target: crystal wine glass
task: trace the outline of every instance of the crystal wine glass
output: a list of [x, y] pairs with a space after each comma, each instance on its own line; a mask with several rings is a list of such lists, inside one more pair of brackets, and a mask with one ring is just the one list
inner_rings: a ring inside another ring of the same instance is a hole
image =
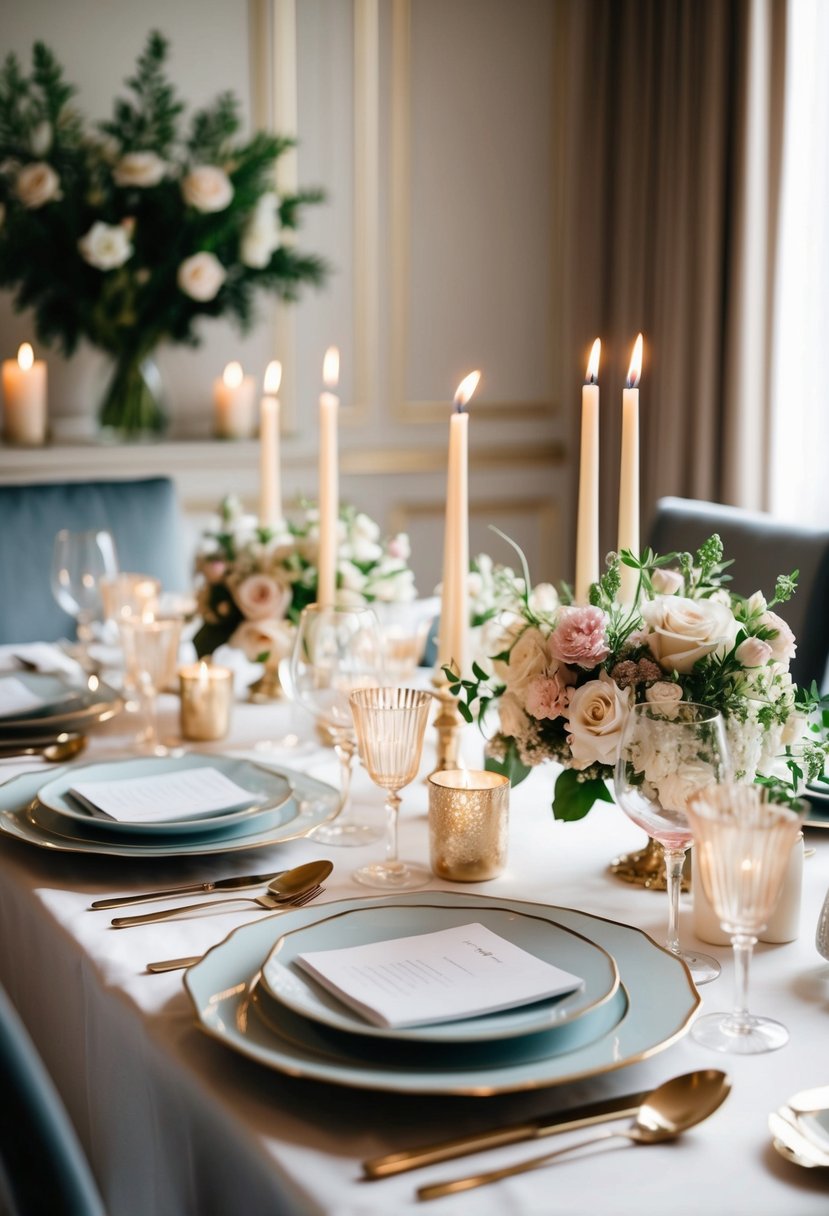
[[106, 530], [72, 531], [63, 528], [57, 534], [54, 542], [51, 573], [51, 586], [53, 594], [61, 608], [76, 619], [79, 645], [77, 658], [85, 670], [89, 664], [88, 646], [92, 638], [92, 622], [102, 615], [101, 580], [105, 578], [113, 579], [119, 573], [113, 536]]
[[428, 692], [402, 687], [376, 687], [353, 691], [349, 697], [360, 757], [372, 781], [386, 791], [387, 830], [385, 860], [366, 864], [355, 871], [353, 877], [365, 885], [384, 889], [405, 890], [425, 885], [432, 877], [425, 867], [398, 859], [398, 818], [401, 801], [400, 792], [417, 775], [432, 696]]
[[791, 852], [808, 807], [803, 801], [783, 805], [772, 801], [772, 792], [758, 785], [726, 784], [704, 789], [690, 798], [687, 811], [696, 844], [696, 864], [703, 886], [724, 930], [731, 935], [735, 969], [735, 998], [732, 1013], [711, 1013], [695, 1021], [690, 1034], [696, 1041], [715, 1050], [735, 1054], [756, 1054], [775, 1050], [789, 1041], [786, 1027], [774, 1020], [748, 1013], [748, 991], [750, 963], [758, 933], [765, 928], [778, 899]]
[[669, 902], [669, 917], [666, 948], [684, 960], [697, 984], [715, 979], [721, 969], [717, 960], [707, 955], [681, 951], [678, 936], [678, 905], [683, 865], [694, 836], [685, 810], [689, 795], [730, 777], [730, 770], [723, 718], [711, 707], [682, 701], [645, 703], [633, 706], [623, 731], [615, 773], [615, 798], [626, 814], [664, 848]]
[[310, 605], [301, 614], [290, 662], [289, 686], [293, 697], [330, 733], [340, 766], [341, 782], [340, 810], [334, 820], [317, 828], [313, 838], [327, 845], [358, 846], [379, 838], [382, 830], [372, 825], [360, 822], [350, 813], [350, 791], [352, 762], [356, 741], [348, 695], [355, 689], [380, 685], [384, 677], [383, 648], [377, 618], [370, 609], [340, 609]]
[[128, 617], [119, 620], [119, 627], [124, 653], [126, 671], [130, 674], [140, 697], [145, 721], [145, 728], [140, 740], [144, 750], [153, 755], [169, 755], [171, 750], [159, 741], [157, 726], [157, 697], [159, 692], [171, 683], [175, 675], [182, 624], [181, 618]]
[[411, 679], [423, 657], [429, 630], [440, 610], [440, 598], [435, 597], [428, 599], [388, 602], [376, 601], [371, 606], [378, 618], [385, 647], [385, 668], [390, 682], [403, 684]]

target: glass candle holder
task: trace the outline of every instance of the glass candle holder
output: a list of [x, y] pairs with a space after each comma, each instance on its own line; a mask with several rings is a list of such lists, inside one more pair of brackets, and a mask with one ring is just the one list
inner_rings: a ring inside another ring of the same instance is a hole
[[180, 668], [178, 672], [180, 693], [180, 728], [182, 737], [192, 741], [212, 741], [224, 738], [229, 733], [233, 688], [232, 673], [229, 669], [202, 661]]
[[428, 780], [429, 794], [429, 827], [431, 868], [436, 876], [455, 882], [478, 882], [494, 878], [501, 874], [506, 864], [508, 837], [509, 780], [502, 775], [486, 771], [446, 770], [431, 775]]

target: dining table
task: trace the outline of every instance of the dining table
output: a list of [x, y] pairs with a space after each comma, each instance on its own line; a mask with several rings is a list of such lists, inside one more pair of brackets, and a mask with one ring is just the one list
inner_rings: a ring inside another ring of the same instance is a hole
[[[767, 1117], [797, 1091], [829, 1082], [829, 964], [815, 949], [815, 929], [829, 882], [829, 831], [807, 827], [800, 928], [796, 941], [757, 946], [751, 972], [750, 1007], [785, 1023], [791, 1039], [780, 1051], [756, 1056], [722, 1055], [698, 1045], [687, 1032], [688, 1017], [666, 1041], [597, 1073], [550, 1083], [542, 1068], [516, 1088], [446, 1093], [324, 1081], [301, 1067], [269, 1067], [244, 1055], [200, 1026], [182, 971], [147, 972], [148, 961], [205, 954], [247, 923], [268, 923], [276, 941], [280, 915], [246, 904], [209, 909], [209, 894], [200, 915], [123, 929], [112, 928], [113, 910], [90, 910], [92, 900], [254, 872], [269, 872], [328, 857], [334, 866], [313, 906], [373, 900], [380, 918], [387, 897], [353, 881], [353, 870], [382, 854], [382, 840], [357, 847], [324, 847], [311, 835], [255, 849], [153, 858], [52, 851], [0, 835], [0, 979], [19, 1011], [62, 1097], [112, 1216], [377, 1216], [426, 1210], [460, 1216], [633, 1214], [807, 1216], [828, 1211], [829, 1170], [804, 1170], [777, 1155]], [[662, 943], [667, 925], [666, 895], [619, 881], [608, 870], [612, 857], [645, 845], [645, 835], [612, 803], [600, 803], [580, 822], [557, 822], [551, 808], [555, 769], [541, 765], [510, 793], [508, 853], [504, 872], [487, 882], [453, 883], [432, 877], [426, 891], [573, 909], [632, 927]], [[365, 1180], [361, 1163], [378, 1155], [649, 1089], [678, 1074], [711, 1067], [726, 1070], [733, 1088], [724, 1103], [705, 1121], [670, 1143], [642, 1146], [620, 1139], [578, 1150], [544, 1166], [479, 1189], [421, 1203], [415, 1189], [423, 1184], [511, 1164], [582, 1138], [584, 1133], [509, 1145], [380, 1180]], [[337, 785], [338, 761], [317, 739], [312, 722], [287, 700], [257, 705], [240, 697], [234, 705], [229, 736], [217, 743], [186, 745], [194, 752], [244, 757]], [[426, 776], [435, 763], [435, 729], [429, 726], [419, 777], [403, 791], [399, 855], [429, 865]], [[689, 894], [681, 900], [680, 939], [719, 958], [722, 974], [698, 990], [702, 1013], [731, 1008], [733, 971], [729, 947], [698, 943], [692, 932]], [[77, 766], [136, 753], [137, 716], [125, 711], [94, 728]], [[381, 827], [384, 797], [357, 764], [353, 784], [354, 807]], [[0, 759], [0, 782], [53, 769], [36, 756]], [[464, 765], [483, 768], [483, 737], [470, 725], [460, 740]], [[161, 737], [174, 736], [179, 728], [178, 699], [165, 693], [158, 704]], [[668, 998], [657, 976], [629, 1017], [639, 1017]], [[139, 912], [175, 906], [171, 898], [126, 909]]]

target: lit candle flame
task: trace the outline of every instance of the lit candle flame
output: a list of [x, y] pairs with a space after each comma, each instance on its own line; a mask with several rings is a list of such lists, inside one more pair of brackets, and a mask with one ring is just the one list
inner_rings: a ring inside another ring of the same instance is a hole
[[326, 350], [323, 365], [323, 380], [327, 388], [332, 389], [336, 388], [338, 384], [339, 374], [339, 351], [337, 347], [331, 346]]
[[467, 375], [460, 383], [457, 388], [454, 397], [453, 405], [457, 412], [463, 412], [464, 408], [473, 395], [479, 383], [481, 376], [480, 370], [475, 370]]
[[209, 684], [210, 676], [210, 670], [206, 661], [203, 659], [199, 661], [198, 670], [198, 682], [200, 687], [203, 688]]
[[593, 344], [587, 367], [585, 382], [587, 384], [597, 384], [601, 351], [601, 340], [597, 337]]
[[637, 388], [642, 370], [643, 342], [643, 337], [640, 332], [635, 342], [631, 358], [627, 379], [627, 388]]
[[234, 361], [227, 364], [224, 370], [222, 378], [226, 387], [230, 389], [236, 389], [241, 385], [244, 377], [244, 373], [241, 365], [238, 361]]
[[266, 370], [264, 378], [264, 391], [266, 395], [275, 396], [278, 392], [281, 384], [282, 372], [282, 366], [279, 361], [275, 360], [269, 363]]
[[33, 349], [30, 343], [25, 342], [20, 345], [17, 358], [18, 364], [21, 371], [26, 372], [32, 368], [34, 361], [34, 354]]

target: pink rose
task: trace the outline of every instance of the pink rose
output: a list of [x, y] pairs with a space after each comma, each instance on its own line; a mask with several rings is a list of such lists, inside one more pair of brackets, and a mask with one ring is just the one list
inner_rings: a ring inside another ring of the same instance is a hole
[[258, 621], [283, 618], [290, 602], [290, 590], [266, 575], [255, 574], [247, 577], [233, 590], [234, 599], [247, 620]]
[[222, 581], [227, 570], [227, 563], [221, 560], [210, 560], [204, 564], [204, 573], [208, 582], [215, 584]]
[[560, 668], [551, 674], [538, 676], [529, 686], [526, 692], [526, 710], [536, 719], [554, 719], [562, 715], [566, 709], [569, 693], [568, 685], [574, 682], [575, 676], [564, 668]]
[[558, 623], [549, 640], [550, 653], [561, 662], [580, 666], [589, 669], [603, 661], [610, 653], [606, 635], [606, 615], [600, 608], [591, 607], [574, 607], [563, 609]]
[[738, 646], [735, 652], [735, 658], [744, 668], [758, 668], [766, 665], [772, 657], [773, 653], [772, 646], [767, 642], [757, 637], [749, 636]]
[[794, 635], [790, 627], [782, 618], [772, 611], [766, 611], [761, 618], [761, 624], [765, 627], [776, 631], [775, 635], [769, 641], [773, 658], [777, 661], [788, 662], [795, 656], [796, 644]]

